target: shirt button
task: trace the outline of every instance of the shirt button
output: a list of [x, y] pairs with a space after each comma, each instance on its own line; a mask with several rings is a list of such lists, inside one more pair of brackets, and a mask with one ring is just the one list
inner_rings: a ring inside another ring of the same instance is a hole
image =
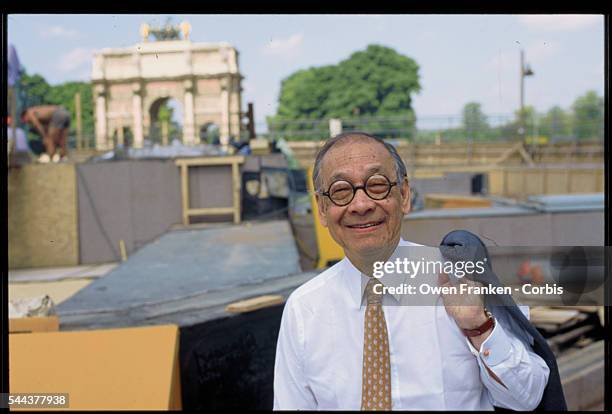
[[483, 353], [484, 356], [487, 357], [490, 355], [490, 350], [488, 349], [486, 349]]

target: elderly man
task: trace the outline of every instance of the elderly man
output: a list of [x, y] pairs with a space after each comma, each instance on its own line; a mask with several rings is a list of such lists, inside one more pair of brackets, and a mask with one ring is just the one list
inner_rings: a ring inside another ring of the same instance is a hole
[[451, 301], [441, 306], [393, 306], [394, 296], [386, 294], [376, 300], [372, 294], [374, 262], [388, 260], [400, 246], [419, 246], [400, 237], [403, 216], [410, 211], [410, 191], [405, 165], [394, 148], [378, 138], [364, 133], [345, 133], [328, 140], [317, 156], [313, 174], [320, 220], [344, 251], [345, 258], [294, 291], [288, 299], [283, 313], [276, 354], [274, 388], [274, 409], [328, 409], [491, 410], [495, 407], [532, 411], [539, 404], [548, 380], [549, 368], [543, 360], [521, 341], [502, 328], [480, 303], [473, 306], [458, 306]]

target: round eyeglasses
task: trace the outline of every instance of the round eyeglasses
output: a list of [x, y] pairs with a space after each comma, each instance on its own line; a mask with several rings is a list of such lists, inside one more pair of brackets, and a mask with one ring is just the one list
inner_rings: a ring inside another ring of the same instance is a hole
[[369, 177], [366, 181], [365, 185], [355, 186], [350, 182], [345, 180], [338, 180], [332, 183], [327, 191], [319, 194], [326, 196], [337, 206], [345, 206], [351, 203], [358, 189], [363, 189], [367, 196], [374, 200], [383, 200], [388, 196], [393, 186], [397, 185], [399, 182], [392, 182], [385, 176], [380, 174], [376, 174]]

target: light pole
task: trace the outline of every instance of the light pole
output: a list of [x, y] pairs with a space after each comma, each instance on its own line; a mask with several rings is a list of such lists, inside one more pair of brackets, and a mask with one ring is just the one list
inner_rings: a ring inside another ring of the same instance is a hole
[[519, 134], [522, 140], [524, 141], [525, 135], [525, 125], [524, 102], [524, 77], [529, 76], [535, 75], [529, 65], [524, 65], [524, 52], [521, 48], [520, 55], [520, 103]]

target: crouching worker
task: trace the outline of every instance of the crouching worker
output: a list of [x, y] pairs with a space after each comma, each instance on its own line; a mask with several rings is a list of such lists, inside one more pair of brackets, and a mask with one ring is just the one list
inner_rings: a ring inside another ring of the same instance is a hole
[[[41, 105], [28, 108], [22, 112], [21, 116], [22, 122], [27, 123], [35, 128], [35, 129], [42, 137], [45, 151], [39, 158], [39, 162], [44, 163], [48, 163], [49, 161], [58, 162], [67, 158], [67, 147], [68, 135], [70, 124], [70, 114], [64, 107], [53, 105]], [[55, 152], [59, 149], [59, 153]]]

